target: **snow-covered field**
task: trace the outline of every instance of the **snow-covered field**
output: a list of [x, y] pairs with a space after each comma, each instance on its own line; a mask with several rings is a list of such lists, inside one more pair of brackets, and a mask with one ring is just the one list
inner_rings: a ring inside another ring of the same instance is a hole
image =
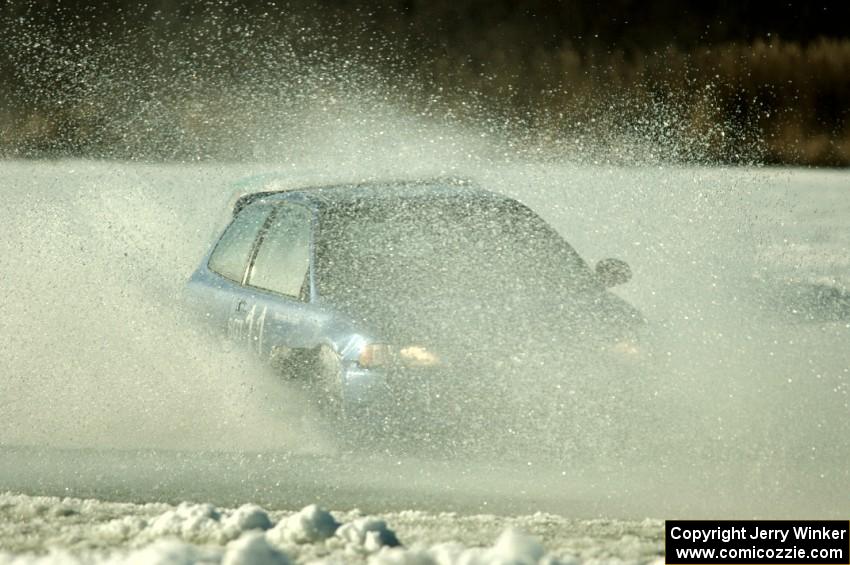
[[[657, 561], [663, 548], [663, 522], [656, 520], [577, 520], [544, 513], [511, 517], [411, 511], [383, 513], [376, 517], [354, 510], [328, 512], [313, 504], [296, 512], [269, 512], [249, 503], [234, 509], [221, 509], [209, 504], [182, 503], [177, 506], [156, 503], [142, 504], [116, 503], [89, 500], [3, 495], [0, 499], [0, 535], [7, 551], [32, 554], [52, 547], [44, 562], [175, 563], [211, 562], [264, 564], [294, 562], [447, 563], [512, 563], [612, 561]], [[0, 552], [0, 563], [16, 562], [13, 554]]]
[[[652, 561], [661, 556], [663, 518], [795, 517], [846, 518], [850, 495], [850, 173], [840, 171], [606, 166], [526, 163], [458, 156], [458, 145], [448, 139], [444, 152], [408, 160], [368, 160], [337, 147], [336, 157], [272, 165], [147, 165], [77, 161], [0, 163], [0, 187], [5, 202], [0, 215], [0, 494], [0, 548], [0, 562], [267, 563], [298, 561], [421, 563]], [[650, 318], [657, 347], [659, 426], [641, 431], [638, 460], [545, 460], [530, 447], [525, 457], [448, 460], [342, 452], [294, 392], [281, 390], [252, 359], [205, 334], [186, 320], [179, 306], [180, 287], [226, 217], [231, 182], [251, 173], [290, 169], [293, 185], [379, 177], [466, 174], [491, 188], [520, 198], [550, 221], [589, 262], [615, 255], [631, 263], [635, 279], [617, 291]], [[314, 503], [332, 510], [332, 517], [307, 506]]]

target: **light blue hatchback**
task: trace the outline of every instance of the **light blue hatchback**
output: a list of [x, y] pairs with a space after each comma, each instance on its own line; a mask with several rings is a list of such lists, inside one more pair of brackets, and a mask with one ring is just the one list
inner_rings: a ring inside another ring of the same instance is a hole
[[188, 282], [189, 297], [206, 318], [228, 335], [270, 362], [285, 376], [309, 386], [316, 401], [337, 415], [385, 415], [394, 409], [401, 420], [423, 411], [457, 413], [475, 409], [467, 389], [457, 388], [474, 378], [483, 379], [488, 404], [501, 395], [515, 395], [509, 383], [519, 383], [517, 371], [549, 365], [565, 369], [565, 380], [599, 358], [629, 353], [643, 318], [635, 308], [606, 290], [631, 278], [627, 264], [613, 259], [601, 261], [593, 272], [556, 231], [526, 206], [461, 179], [381, 182], [276, 191], [279, 179], [271, 175], [243, 182], [232, 220]]

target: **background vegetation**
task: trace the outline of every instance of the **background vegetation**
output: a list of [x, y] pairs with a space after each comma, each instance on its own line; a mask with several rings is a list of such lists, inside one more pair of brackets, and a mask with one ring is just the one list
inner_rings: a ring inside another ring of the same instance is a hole
[[138, 159], [255, 158], [259, 147], [299, 124], [306, 112], [353, 97], [396, 103], [432, 118], [472, 122], [510, 130], [531, 145], [574, 152], [586, 147], [605, 148], [606, 158], [617, 159], [618, 149], [631, 143], [660, 159], [850, 166], [850, 3], [741, 2], [688, 6], [675, 1], [399, 0], [368, 4], [356, 1], [251, 3], [226, 1], [185, 2], [112, 0], [95, 4], [79, 0], [26, 2], [11, 0], [0, 8], [0, 155], [8, 157], [51, 157], [73, 155]]

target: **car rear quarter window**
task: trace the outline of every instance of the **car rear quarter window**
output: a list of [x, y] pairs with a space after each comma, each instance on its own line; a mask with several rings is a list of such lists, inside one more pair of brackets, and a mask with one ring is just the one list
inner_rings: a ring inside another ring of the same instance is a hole
[[301, 206], [290, 204], [282, 204], [278, 208], [268, 228], [261, 236], [259, 250], [250, 268], [247, 283], [251, 286], [295, 298], [306, 298], [306, 285], [310, 259], [311, 211]]
[[242, 283], [254, 243], [271, 210], [270, 206], [255, 205], [244, 208], [231, 223], [220, 238], [208, 262], [209, 269], [237, 283]]

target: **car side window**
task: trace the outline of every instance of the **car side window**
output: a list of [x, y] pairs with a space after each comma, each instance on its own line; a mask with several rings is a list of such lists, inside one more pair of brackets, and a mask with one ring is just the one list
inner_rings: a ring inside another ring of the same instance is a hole
[[270, 206], [253, 205], [243, 209], [234, 219], [222, 235], [210, 257], [208, 264], [209, 269], [233, 281], [241, 284], [249, 262], [252, 249], [259, 233], [271, 210]]
[[259, 250], [249, 269], [247, 284], [262, 289], [271, 291], [294, 298], [304, 298], [309, 267], [311, 224], [311, 212], [302, 206], [289, 204], [284, 204], [279, 206], [267, 231], [262, 235]]

